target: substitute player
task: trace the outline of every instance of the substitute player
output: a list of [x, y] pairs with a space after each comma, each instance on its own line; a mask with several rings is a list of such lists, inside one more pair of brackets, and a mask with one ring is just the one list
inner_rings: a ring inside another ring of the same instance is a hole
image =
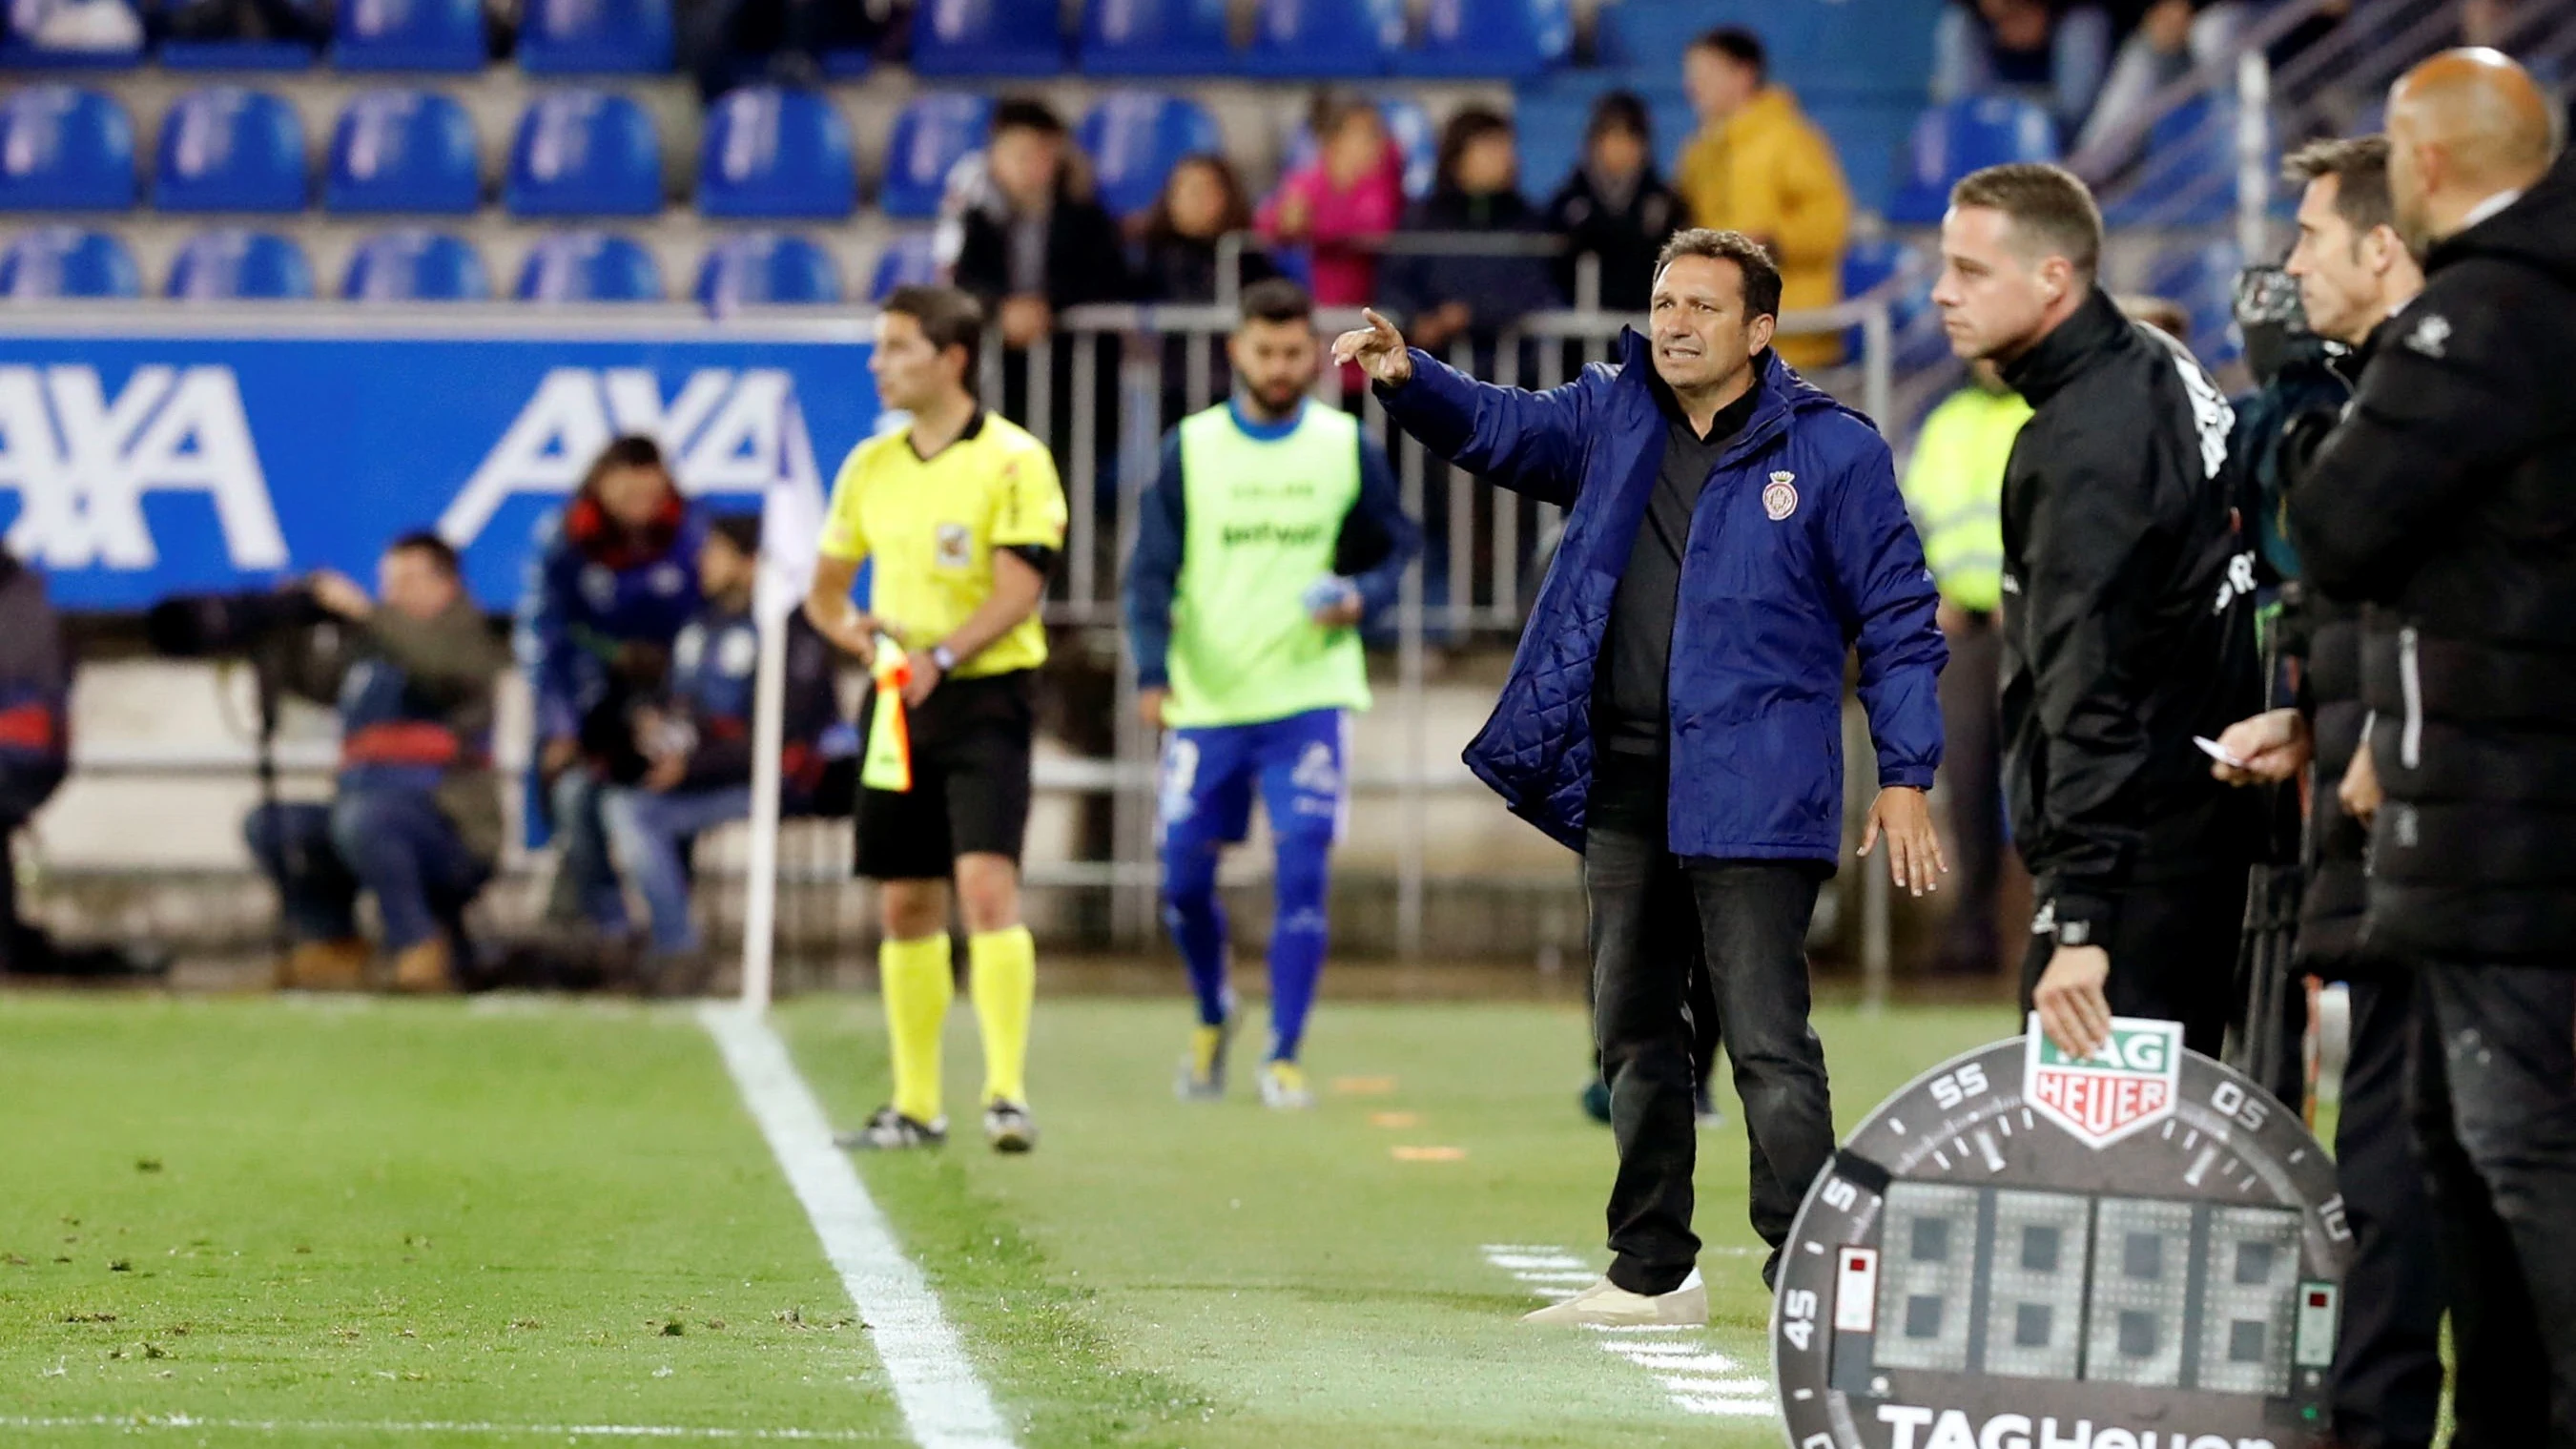
[[[806, 616], [841, 649], [873, 665], [881, 633], [905, 650], [911, 673], [903, 689], [910, 754], [909, 789], [858, 791], [856, 874], [881, 882], [881, 979], [892, 1047], [895, 1096], [843, 1145], [892, 1150], [943, 1143], [940, 1056], [942, 1027], [953, 997], [949, 881], [966, 929], [972, 1000], [983, 1038], [985, 1134], [996, 1151], [1025, 1152], [1036, 1144], [1023, 1076], [1035, 983], [1035, 945], [1021, 918], [1018, 865], [1030, 801], [1035, 672], [1048, 653], [1036, 609], [1068, 520], [1057, 471], [1043, 443], [1007, 421], [984, 413], [970, 389], [984, 317], [972, 298], [950, 288], [901, 287], [883, 302], [871, 365], [884, 407], [910, 415], [908, 424], [859, 444], [837, 474]], [[860, 561], [874, 560], [872, 611], [854, 605], [850, 589]]]
[[1165, 750], [1159, 824], [1167, 920], [1191, 977], [1200, 1015], [1178, 1084], [1184, 1098], [1221, 1097], [1233, 1011], [1227, 976], [1227, 923], [1215, 886], [1220, 850], [1245, 838], [1257, 786], [1274, 834], [1276, 907], [1268, 958], [1274, 1036], [1260, 1091], [1272, 1108], [1311, 1107], [1297, 1055], [1327, 945], [1327, 861], [1346, 803], [1347, 713], [1370, 704], [1358, 624], [1393, 601], [1403, 572], [1420, 547], [1420, 530], [1401, 510], [1385, 454], [1349, 414], [1308, 400], [1322, 361], [1307, 292], [1277, 278], [1245, 289], [1229, 354], [1237, 384], [1234, 399], [1183, 420], [1165, 440], [1160, 474], [1146, 496], [1125, 595], [1145, 723], [1173, 729]]

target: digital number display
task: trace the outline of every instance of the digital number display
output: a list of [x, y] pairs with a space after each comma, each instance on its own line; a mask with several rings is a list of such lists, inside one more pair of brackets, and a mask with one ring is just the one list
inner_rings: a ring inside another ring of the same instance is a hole
[[2300, 1294], [2299, 1213], [2277, 1209], [1899, 1181], [1885, 1192], [1872, 1359], [1875, 1367], [2277, 1395], [2289, 1390], [2293, 1330]]

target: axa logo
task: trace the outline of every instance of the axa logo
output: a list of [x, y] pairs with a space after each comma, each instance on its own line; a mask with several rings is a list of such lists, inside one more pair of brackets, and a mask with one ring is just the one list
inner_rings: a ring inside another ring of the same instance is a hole
[[235, 375], [228, 366], [138, 366], [112, 399], [94, 366], [0, 366], [0, 488], [16, 490], [22, 505], [6, 539], [12, 551], [48, 570], [154, 569], [161, 559], [142, 506], [148, 493], [197, 493], [211, 499], [231, 566], [245, 572], [283, 568], [289, 559]]
[[[788, 436], [787, 415], [793, 380], [784, 370], [696, 370], [667, 402], [654, 371], [644, 368], [557, 368], [551, 370], [439, 519], [439, 533], [460, 548], [473, 544], [503, 505], [517, 495], [567, 496], [576, 490], [592, 459], [614, 438], [627, 435], [651, 436], [662, 445], [683, 488], [691, 494], [761, 491], [781, 475], [782, 450], [803, 442]], [[811, 471], [810, 461], [798, 460], [800, 474]]]

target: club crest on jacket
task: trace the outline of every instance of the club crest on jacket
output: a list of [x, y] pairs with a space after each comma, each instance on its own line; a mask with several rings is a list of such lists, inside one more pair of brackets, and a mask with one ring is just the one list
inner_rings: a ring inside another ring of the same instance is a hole
[[1795, 510], [1798, 504], [1798, 493], [1794, 486], [1794, 473], [1787, 471], [1776, 471], [1770, 474], [1770, 481], [1761, 494], [1766, 515], [1775, 522], [1787, 519]]

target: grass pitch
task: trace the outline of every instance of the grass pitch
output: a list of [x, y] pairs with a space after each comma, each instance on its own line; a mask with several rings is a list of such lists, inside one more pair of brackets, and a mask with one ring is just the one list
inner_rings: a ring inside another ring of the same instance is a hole
[[[702, 1030], [681, 1012], [516, 1001], [423, 1004], [0, 998], [0, 1444], [612, 1443], [606, 1429], [908, 1443], [870, 1343]], [[1252, 1098], [1249, 1033], [1228, 1102], [1185, 1105], [1169, 1089], [1189, 1013], [1179, 1001], [1048, 999], [1038, 1013], [1031, 1087], [1045, 1140], [1033, 1157], [997, 1158], [974, 1135], [975, 1036], [962, 1005], [948, 1039], [953, 1144], [941, 1153], [862, 1161], [864, 1182], [933, 1283], [1023, 1446], [1778, 1445], [1767, 1414], [1691, 1412], [1654, 1370], [1603, 1351], [1601, 1335], [1524, 1330], [1513, 1319], [1540, 1301], [1484, 1248], [1558, 1249], [1596, 1269], [1612, 1145], [1573, 1105], [1583, 1061], [1580, 1010], [1551, 1005], [1324, 1005], [1308, 1053], [1320, 1110], [1273, 1115]], [[1758, 1246], [1743, 1221], [1743, 1130], [1731, 1119], [1703, 1138], [1699, 1214], [1715, 1316], [1694, 1371], [1768, 1379]], [[1845, 1122], [1931, 1062], [2014, 1030], [2008, 1009], [1820, 1015]], [[884, 1097], [883, 1037], [873, 1000], [815, 999], [786, 1006], [778, 1020], [805, 1074], [836, 1119], [851, 1123]]]

